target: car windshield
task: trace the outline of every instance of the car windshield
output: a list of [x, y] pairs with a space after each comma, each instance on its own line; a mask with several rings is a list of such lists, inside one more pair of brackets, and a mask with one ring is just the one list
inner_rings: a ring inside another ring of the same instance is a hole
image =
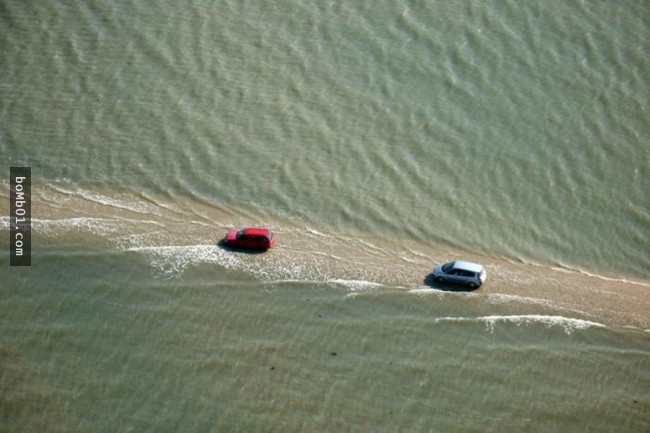
[[452, 268], [453, 270], [454, 262], [449, 262], [451, 263], [447, 263], [442, 266], [442, 270], [445, 272], [449, 272]]

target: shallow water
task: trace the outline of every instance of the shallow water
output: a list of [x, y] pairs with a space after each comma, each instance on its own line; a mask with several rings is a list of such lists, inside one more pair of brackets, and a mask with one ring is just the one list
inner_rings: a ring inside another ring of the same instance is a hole
[[[12, 289], [2, 288], [3, 370], [3, 423], [9, 431], [114, 431], [116, 426], [126, 431], [231, 430], [377, 431], [416, 430], [555, 431], [559, 428], [579, 431], [644, 430], [648, 419], [647, 333], [559, 315], [551, 309], [489, 302], [484, 296], [439, 292], [411, 292], [389, 287], [356, 287], [348, 282], [311, 283], [282, 281], [262, 283], [245, 272], [224, 270], [209, 264], [198, 265], [172, 281], [153, 278], [145, 256], [132, 252], [111, 253], [100, 248], [47, 247], [38, 251], [39, 267], [48, 277], [31, 276], [26, 280], [12, 274]], [[75, 284], [61, 282], [74, 276]]]
[[[0, 8], [0, 163], [33, 168], [33, 256], [31, 268], [9, 268], [7, 252], [0, 263], [1, 430], [12, 431], [592, 431], [645, 431], [650, 424], [648, 235], [650, 231], [647, 55], [647, 7], [637, 2], [553, 4], [414, 2], [307, 5], [290, 1], [261, 4], [229, 2], [123, 3], [97, 0], [43, 5], [6, 0]], [[489, 282], [474, 293], [428, 284], [427, 276], [436, 263], [462, 257], [485, 264]], [[216, 246], [227, 229], [248, 225], [268, 225], [278, 234], [278, 247], [267, 254], [237, 254]], [[0, 209], [8, 216], [8, 182], [0, 182]], [[0, 231], [8, 234], [9, 218], [1, 218]], [[8, 236], [1, 236], [0, 246], [8, 252]]]

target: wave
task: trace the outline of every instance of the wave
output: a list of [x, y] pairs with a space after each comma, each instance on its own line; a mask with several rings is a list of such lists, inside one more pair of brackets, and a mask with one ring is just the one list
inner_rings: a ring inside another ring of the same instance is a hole
[[159, 276], [167, 278], [174, 278], [178, 277], [184, 273], [188, 267], [195, 266], [202, 264], [214, 264], [229, 269], [246, 268], [245, 263], [236, 255], [229, 254], [213, 245], [192, 245], [190, 246], [136, 246], [124, 248], [124, 251], [139, 253], [145, 256], [150, 266], [156, 270]]
[[[88, 217], [79, 217], [75, 218], [49, 219], [31, 218], [32, 229], [37, 232], [48, 236], [62, 235], [71, 231], [78, 231], [90, 233], [102, 236], [111, 235], [121, 230], [121, 221], [117, 219]], [[9, 230], [11, 221], [9, 216], [0, 217], [0, 230]], [[145, 221], [149, 223], [156, 224], [152, 221]]]
[[102, 206], [145, 215], [155, 214], [156, 206], [144, 202], [141, 197], [135, 197], [131, 195], [127, 198], [122, 198], [112, 197], [98, 192], [90, 191], [86, 189], [76, 188], [72, 190], [67, 189], [60, 185], [51, 185], [52, 189], [64, 196], [72, 198], [81, 198], [89, 202]]
[[136, 246], [125, 246], [122, 250], [140, 254], [144, 256], [157, 275], [166, 278], [177, 278], [182, 276], [188, 268], [208, 264], [215, 265], [228, 270], [245, 272], [265, 284], [292, 283], [314, 283], [342, 287], [352, 292], [359, 292], [379, 289], [383, 284], [367, 280], [355, 279], [334, 278], [335, 269], [318, 260], [318, 255], [307, 258], [301, 252], [284, 254], [274, 251], [261, 254], [233, 253], [214, 244], [204, 244], [202, 245]]
[[342, 286], [353, 292], [371, 291], [385, 286], [382, 284], [377, 282], [361, 280], [330, 279], [324, 282], [338, 286]]
[[497, 315], [490, 316], [470, 317], [441, 317], [434, 320], [435, 323], [483, 323], [489, 332], [493, 333], [497, 324], [504, 323], [514, 324], [518, 326], [525, 326], [542, 325], [548, 328], [553, 327], [561, 327], [569, 335], [577, 330], [582, 330], [593, 327], [605, 328], [605, 325], [597, 322], [561, 316], [545, 315], [507, 315], [503, 316]]
[[[620, 278], [610, 277], [586, 271], [581, 269], [566, 267], [570, 272], [575, 272], [588, 277], [592, 278], [596, 278], [602, 280], [606, 282], [618, 282], [626, 284], [631, 284], [644, 287], [650, 287], [650, 284], [625, 278]], [[555, 267], [551, 269], [558, 270]]]

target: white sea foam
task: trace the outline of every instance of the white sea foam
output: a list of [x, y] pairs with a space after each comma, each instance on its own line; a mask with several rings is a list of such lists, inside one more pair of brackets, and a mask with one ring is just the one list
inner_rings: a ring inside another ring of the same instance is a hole
[[609, 277], [594, 273], [589, 272], [582, 270], [577, 271], [582, 274], [593, 278], [597, 278], [603, 280], [603, 281], [618, 282], [626, 284], [631, 284], [644, 287], [650, 287], [650, 284], [644, 282], [623, 278], [617, 278]]
[[449, 291], [428, 287], [420, 287], [408, 289], [408, 293], [424, 297], [425, 296], [435, 295], [440, 298], [447, 296], [456, 296], [471, 297], [480, 296], [481, 294], [475, 292], [459, 291]]
[[[553, 266], [550, 268], [554, 271], [563, 273], [568, 274], [575, 273], [587, 276], [591, 278], [596, 278], [604, 281], [613, 282], [618, 282], [626, 284], [633, 284], [639, 286], [646, 287], [650, 287], [650, 284], [643, 282], [625, 278], [607, 276], [581, 269], [573, 267], [566, 265], [560, 266]], [[543, 266], [542, 264], [537, 266]]]
[[435, 323], [484, 323], [487, 331], [493, 332], [497, 324], [504, 323], [510, 323], [519, 326], [525, 326], [542, 325], [548, 328], [557, 326], [561, 327], [568, 335], [577, 330], [581, 330], [593, 327], [605, 327], [605, 325], [596, 322], [560, 316], [538, 315], [508, 315], [504, 316], [496, 315], [491, 316], [469, 317], [442, 317], [434, 320]]
[[497, 293], [487, 294], [488, 301], [494, 304], [517, 303], [527, 304], [534, 305], [539, 305], [555, 309], [562, 308], [559, 304], [548, 299], [529, 297]]
[[229, 254], [213, 245], [191, 245], [189, 246], [141, 246], [124, 248], [124, 250], [144, 254], [147, 258], [151, 266], [159, 272], [159, 274], [167, 278], [174, 278], [179, 276], [184, 273], [189, 266], [194, 266], [205, 263], [210, 263], [231, 269], [244, 267], [242, 260], [235, 255]]
[[[83, 231], [101, 235], [111, 234], [118, 230], [119, 222], [113, 219], [99, 218], [80, 217], [78, 218], [52, 219], [45, 219], [31, 218], [32, 230], [48, 235], [67, 233], [70, 231]], [[0, 229], [10, 230], [11, 219], [7, 215], [0, 218]]]
[[154, 270], [162, 277], [171, 279], [179, 277], [189, 268], [205, 264], [216, 265], [227, 269], [244, 271], [262, 282], [293, 281], [318, 281], [318, 278], [308, 278], [317, 274], [314, 270], [305, 266], [301, 266], [290, 262], [285, 263], [279, 262], [270, 255], [258, 255], [236, 254], [220, 248], [213, 244], [205, 244], [203, 245], [133, 246], [124, 248], [123, 250], [143, 254]]
[[306, 231], [311, 234], [316, 236], [323, 237], [332, 237], [315, 229], [311, 228], [307, 228]]
[[122, 223], [118, 220], [107, 218], [98, 218], [81, 217], [77, 218], [53, 219], [32, 219], [32, 227], [34, 231], [49, 235], [62, 235], [71, 231], [79, 231], [88, 232], [96, 235], [107, 236], [119, 233], [122, 229]]
[[407, 293], [422, 295], [434, 294], [438, 294], [442, 292], [441, 290], [432, 288], [425, 288], [421, 287], [421, 288], [410, 289]]
[[51, 187], [59, 193], [71, 197], [80, 197], [90, 202], [93, 202], [105, 206], [113, 207], [119, 209], [141, 214], [152, 214], [155, 207], [145, 203], [141, 200], [122, 200], [95, 192], [93, 192], [79, 188], [71, 189], [66, 189], [59, 185], [55, 185]]
[[382, 284], [376, 282], [360, 280], [331, 279], [326, 282], [329, 283], [342, 286], [347, 288], [353, 292], [368, 291], [375, 290], [383, 286]]

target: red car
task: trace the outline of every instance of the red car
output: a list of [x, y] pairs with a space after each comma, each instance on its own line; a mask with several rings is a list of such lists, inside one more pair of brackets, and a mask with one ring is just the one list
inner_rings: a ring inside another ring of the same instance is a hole
[[223, 241], [224, 245], [231, 248], [257, 250], [266, 250], [270, 248], [274, 245], [275, 239], [271, 230], [263, 228], [245, 228], [241, 230], [231, 230], [226, 236]]

